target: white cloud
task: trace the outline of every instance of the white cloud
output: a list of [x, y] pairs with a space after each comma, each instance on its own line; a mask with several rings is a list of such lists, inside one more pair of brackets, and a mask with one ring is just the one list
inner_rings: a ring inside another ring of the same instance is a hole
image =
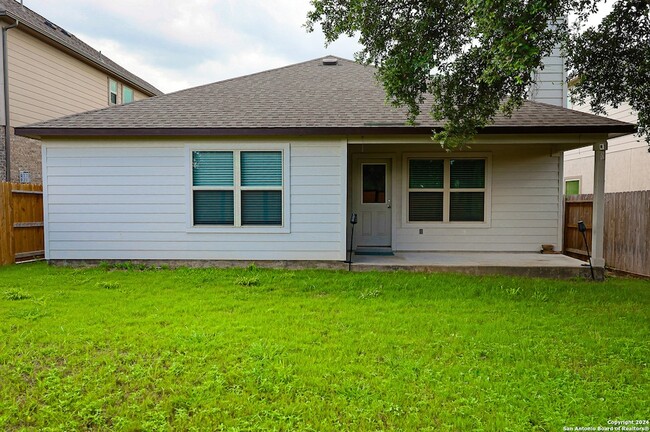
[[178, 69], [168, 69], [154, 66], [148, 63], [147, 58], [141, 55], [131, 52], [128, 47], [117, 41], [109, 39], [99, 39], [83, 34], [77, 34], [77, 36], [109, 58], [128, 70], [157, 87], [166, 93], [194, 86], [202, 83], [202, 81], [189, 79], [186, 73]]
[[309, 0], [136, 0], [106, 0], [24, 0], [27, 6], [65, 28], [127, 69], [166, 92], [234, 77], [316, 58], [327, 53], [349, 58], [360, 48], [355, 41], [345, 38], [325, 49], [323, 35], [318, 31], [308, 34], [303, 26], [310, 6]]

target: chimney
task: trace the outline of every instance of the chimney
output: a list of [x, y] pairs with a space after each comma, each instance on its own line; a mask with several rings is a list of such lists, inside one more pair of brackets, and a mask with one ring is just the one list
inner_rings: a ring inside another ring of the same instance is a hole
[[536, 101], [567, 108], [567, 97], [566, 74], [564, 59], [559, 47], [555, 47], [549, 56], [543, 58], [542, 61], [544, 66], [543, 70], [539, 68], [534, 74], [534, 83], [529, 92], [529, 96], [530, 100]]

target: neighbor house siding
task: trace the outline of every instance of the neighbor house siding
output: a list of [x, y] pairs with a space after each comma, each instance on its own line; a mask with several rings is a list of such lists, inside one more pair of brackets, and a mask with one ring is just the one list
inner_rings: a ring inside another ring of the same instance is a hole
[[[10, 111], [12, 127], [16, 127], [67, 115], [108, 106], [108, 75], [40, 40], [22, 31], [14, 30], [8, 32], [8, 48]], [[135, 100], [140, 100], [147, 97], [142, 93], [135, 91]], [[121, 90], [118, 94], [118, 102], [121, 102]]]
[[[188, 143], [147, 142], [112, 144], [96, 141], [90, 142], [47, 144], [45, 151], [47, 171], [45, 180], [48, 233], [46, 252], [48, 259], [109, 259], [272, 260], [343, 260], [345, 255], [343, 203], [346, 185], [345, 171], [346, 154], [343, 142], [291, 141], [289, 145], [290, 163], [286, 168], [289, 172], [290, 227], [288, 233], [238, 233], [236, 228], [227, 233], [194, 231], [188, 224], [189, 203], [188, 188]], [[263, 150], [265, 142], [260, 140], [259, 145]], [[228, 141], [217, 141], [222, 145]]]
[[106, 74], [21, 31], [11, 31], [8, 37], [9, 72], [10, 92], [11, 120], [13, 126], [19, 126], [97, 108], [108, 105], [108, 91]]
[[[608, 140], [608, 149], [606, 156], [605, 193], [650, 190], [650, 178], [647, 174], [650, 163], [650, 154], [647, 144], [644, 139], [633, 134]], [[564, 171], [564, 180], [580, 180], [580, 194], [593, 194], [594, 168], [594, 149], [590, 146], [565, 152]], [[609, 118], [636, 124], [637, 118], [628, 104], [623, 104], [617, 108], [608, 107], [607, 112]], [[584, 112], [589, 112], [589, 105], [573, 105], [573, 109]]]
[[[408, 176], [404, 171], [404, 160], [409, 155], [437, 155], [442, 158], [455, 156], [430, 145], [402, 145], [391, 149], [381, 145], [363, 145], [363, 152], [379, 154], [398, 148], [398, 152], [391, 152], [394, 159], [393, 178], [393, 202], [399, 205], [393, 205], [393, 249], [397, 251], [511, 251], [532, 252], [541, 250], [541, 244], [552, 244], [559, 248], [560, 228], [560, 199], [561, 182], [558, 174], [561, 159], [558, 153], [550, 155], [548, 145], [521, 145], [514, 144], [489, 146], [473, 145], [469, 153], [488, 155], [491, 174], [488, 178], [486, 201], [488, 215], [486, 223], [406, 223], [404, 209], [408, 204], [404, 186]], [[463, 157], [464, 152], [459, 152], [457, 157]], [[355, 152], [357, 148], [353, 147], [351, 151]]]
[[137, 101], [149, 98], [150, 97], [141, 92], [137, 90], [134, 90], [134, 101]]

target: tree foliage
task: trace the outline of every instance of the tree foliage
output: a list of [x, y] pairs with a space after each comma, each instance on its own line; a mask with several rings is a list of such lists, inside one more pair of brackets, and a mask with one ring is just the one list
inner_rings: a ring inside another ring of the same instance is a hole
[[[307, 28], [310, 32], [319, 23], [329, 44], [341, 35], [358, 36], [363, 49], [355, 55], [360, 62], [375, 65], [389, 101], [394, 105], [407, 107], [411, 123], [423, 108], [424, 96], [430, 94], [430, 113], [434, 119], [444, 121], [445, 127], [434, 134], [434, 138], [447, 148], [459, 148], [474, 136], [479, 128], [489, 125], [499, 111], [508, 115], [525, 101], [534, 80], [534, 71], [543, 66], [542, 60], [559, 44], [568, 55], [573, 77], [579, 77], [574, 88], [579, 101], [588, 97], [600, 113], [605, 104], [616, 105], [628, 100], [639, 113], [640, 124], [647, 124], [650, 47], [648, 43], [648, 1], [618, 0], [612, 12], [600, 27], [581, 33], [580, 25], [597, 10], [599, 0], [312, 0], [312, 9], [308, 15]], [[617, 66], [620, 58], [624, 58], [625, 81], [610, 85], [622, 75]], [[566, 19], [556, 19], [572, 15], [578, 25], [569, 25]], [[634, 56], [643, 56], [643, 62], [634, 61]], [[601, 58], [608, 55], [607, 63], [602, 62]]]
[[582, 103], [590, 102], [592, 111], [599, 114], [606, 114], [606, 105], [617, 107], [626, 101], [638, 115], [638, 123], [645, 131], [646, 141], [650, 141], [650, 0], [636, 1], [619, 1], [614, 4], [611, 12], [603, 20], [597, 28], [589, 28], [582, 32], [576, 31], [571, 35], [567, 48], [567, 64], [570, 69], [568, 77], [575, 83], [572, 87], [572, 96], [575, 102]]

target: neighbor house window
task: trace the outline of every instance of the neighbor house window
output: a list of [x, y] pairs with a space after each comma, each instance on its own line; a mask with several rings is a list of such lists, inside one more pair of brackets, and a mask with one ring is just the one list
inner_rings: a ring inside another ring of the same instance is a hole
[[122, 86], [122, 104], [126, 104], [130, 103], [134, 101], [134, 90], [126, 86]]
[[565, 183], [565, 194], [568, 195], [576, 195], [580, 194], [580, 180], [578, 179], [573, 179], [571, 180], [566, 180]]
[[283, 226], [283, 158], [282, 151], [236, 151], [192, 151], [192, 162], [193, 225], [197, 226], [206, 225], [239, 227], [254, 226]]
[[118, 87], [117, 81], [113, 80], [114, 79], [109, 79], [109, 104], [112, 105], [117, 105]]
[[418, 158], [408, 160], [408, 222], [484, 222], [486, 206], [486, 158]]

